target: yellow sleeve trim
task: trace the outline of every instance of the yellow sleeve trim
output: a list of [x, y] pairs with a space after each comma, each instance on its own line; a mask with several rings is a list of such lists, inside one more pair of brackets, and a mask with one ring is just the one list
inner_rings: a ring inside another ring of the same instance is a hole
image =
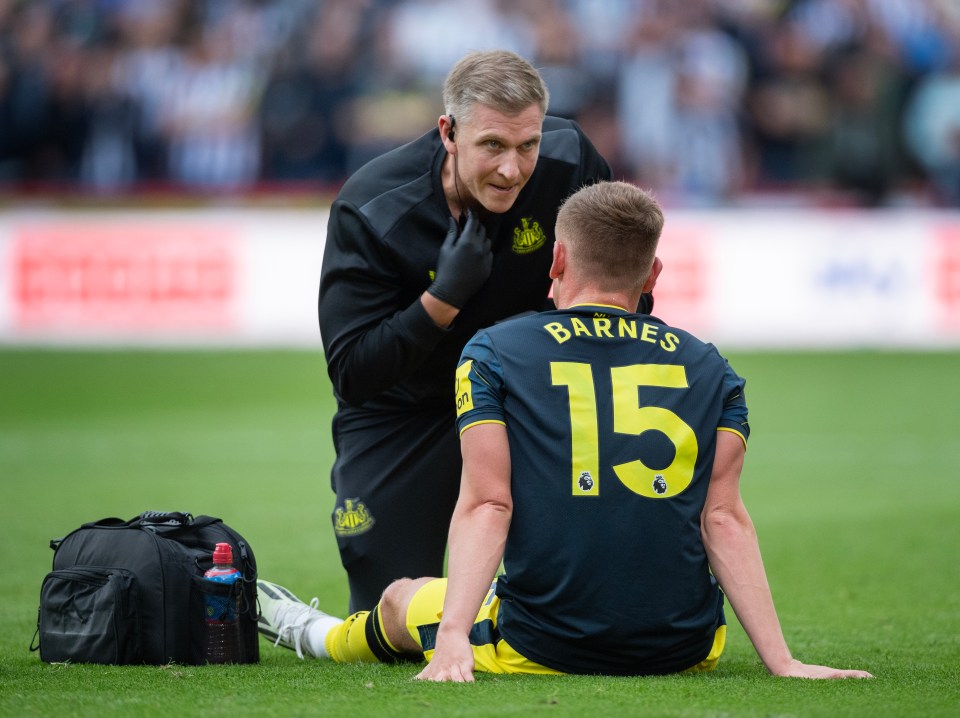
[[718, 427], [717, 431], [726, 431], [735, 434], [740, 437], [744, 444], [745, 449], [747, 446], [747, 441], [745, 437], [742, 433], [731, 428], [725, 427]]
[[462, 428], [458, 435], [462, 436], [465, 431], [475, 426], [483, 424], [497, 424], [501, 425], [506, 426], [506, 422], [499, 420], [481, 420], [468, 424]]

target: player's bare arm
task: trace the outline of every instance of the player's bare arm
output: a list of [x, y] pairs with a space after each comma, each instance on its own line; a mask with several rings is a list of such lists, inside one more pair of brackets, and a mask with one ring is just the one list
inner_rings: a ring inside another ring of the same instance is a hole
[[474, 656], [467, 636], [500, 565], [512, 514], [512, 500], [510, 490], [510, 473], [511, 467], [506, 429], [501, 423], [477, 424], [465, 430], [461, 439], [463, 466], [460, 494], [453, 516], [449, 536], [448, 585], [433, 659], [417, 677], [421, 680], [467, 682], [473, 681]]
[[711, 568], [743, 627], [768, 671], [775, 676], [814, 678], [868, 678], [873, 676], [866, 671], [837, 669], [829, 667], [805, 664], [793, 658], [786, 643], [773, 601], [764, 567], [754, 526], [740, 495], [739, 484], [746, 449], [741, 438], [734, 433], [719, 431], [715, 461], [705, 505], [701, 518], [703, 541]]

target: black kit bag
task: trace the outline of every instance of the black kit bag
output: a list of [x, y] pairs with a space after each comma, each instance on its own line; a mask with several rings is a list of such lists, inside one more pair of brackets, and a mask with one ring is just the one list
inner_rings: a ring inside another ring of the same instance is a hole
[[[205, 596], [231, 597], [237, 600], [241, 663], [259, 662], [257, 622], [256, 563], [252, 549], [242, 536], [218, 518], [181, 513], [146, 512], [130, 520], [107, 518], [85, 524], [62, 538], [52, 540], [53, 570], [42, 580], [37, 632], [32, 650], [39, 650], [42, 661], [111, 664], [205, 664]], [[230, 543], [241, 578], [232, 584], [215, 583], [202, 577], [211, 566], [216, 543]]]

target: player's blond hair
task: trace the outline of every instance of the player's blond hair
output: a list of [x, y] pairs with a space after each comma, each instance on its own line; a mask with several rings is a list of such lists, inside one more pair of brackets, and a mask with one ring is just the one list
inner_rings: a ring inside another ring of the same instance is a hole
[[447, 76], [443, 86], [443, 100], [446, 113], [460, 120], [468, 120], [473, 106], [477, 104], [484, 105], [507, 115], [515, 115], [536, 103], [544, 116], [549, 102], [548, 90], [539, 72], [526, 60], [515, 53], [503, 50], [471, 52], [457, 62]]
[[664, 223], [664, 216], [660, 206], [651, 194], [634, 185], [625, 182], [615, 181], [598, 183], [583, 188], [567, 198], [560, 208], [556, 225], [557, 239], [565, 244], [571, 260], [584, 275], [606, 290], [634, 289], [642, 285], [650, 272]]

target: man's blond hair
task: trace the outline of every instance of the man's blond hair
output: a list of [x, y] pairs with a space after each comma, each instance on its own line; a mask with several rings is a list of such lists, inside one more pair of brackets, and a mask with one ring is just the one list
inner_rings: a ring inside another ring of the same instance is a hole
[[548, 89], [539, 72], [526, 60], [513, 52], [498, 50], [470, 53], [457, 62], [448, 74], [443, 87], [443, 100], [446, 113], [464, 121], [469, 119], [473, 106], [477, 104], [484, 105], [507, 115], [515, 115], [534, 104], [538, 105], [543, 116], [546, 112], [549, 101]]
[[652, 195], [636, 186], [625, 182], [616, 181], [599, 183], [584, 187], [569, 197], [561, 206], [556, 223], [556, 238], [564, 243], [569, 255], [569, 261], [575, 264], [583, 277], [610, 291], [633, 290], [642, 285], [651, 270], [664, 221], [662, 209]]

